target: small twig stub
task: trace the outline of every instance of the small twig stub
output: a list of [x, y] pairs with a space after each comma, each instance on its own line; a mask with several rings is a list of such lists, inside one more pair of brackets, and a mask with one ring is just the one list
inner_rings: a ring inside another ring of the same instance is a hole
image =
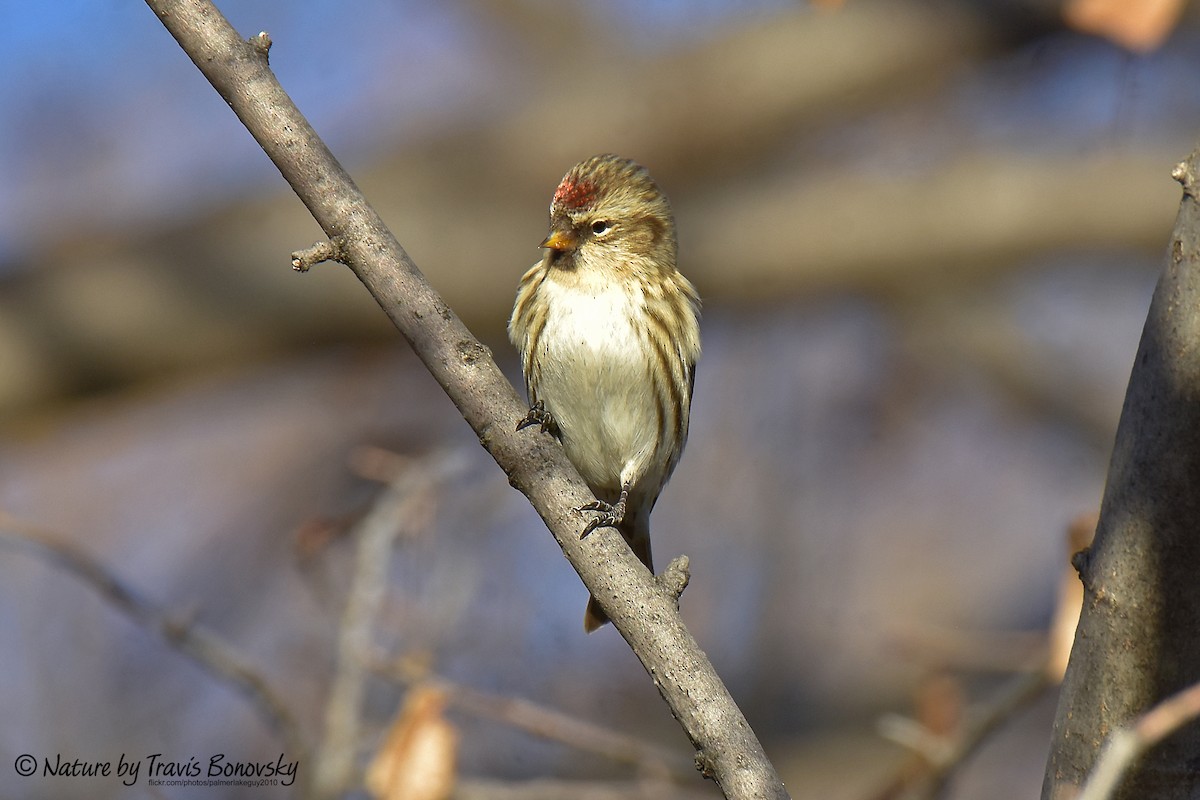
[[344, 256], [341, 245], [337, 238], [331, 240], [316, 242], [311, 246], [302, 250], [296, 251], [291, 254], [291, 265], [294, 270], [300, 272], [306, 272], [314, 265], [328, 261], [343, 261]]

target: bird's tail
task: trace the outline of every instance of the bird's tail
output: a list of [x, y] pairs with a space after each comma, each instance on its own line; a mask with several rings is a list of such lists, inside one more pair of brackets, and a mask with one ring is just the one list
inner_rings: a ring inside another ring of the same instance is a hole
[[[649, 511], [645, 513], [634, 513], [619, 525], [618, 529], [634, 553], [649, 570], [654, 575], [649, 528]], [[609, 618], [602, 609], [594, 596], [590, 596], [585, 613], [584, 626], [586, 632], [591, 633], [609, 622]]]

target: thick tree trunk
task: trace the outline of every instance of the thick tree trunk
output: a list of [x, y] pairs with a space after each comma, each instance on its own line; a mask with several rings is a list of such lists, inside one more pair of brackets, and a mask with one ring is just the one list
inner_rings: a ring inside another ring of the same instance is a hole
[[[1152, 301], [1124, 403], [1094, 545], [1074, 560], [1085, 588], [1085, 600], [1059, 704], [1042, 796], [1047, 800], [1071, 797], [1095, 764], [1104, 741], [1115, 729], [1175, 692], [1200, 680], [1200, 205], [1199, 150], [1174, 171], [1185, 192], [1171, 241], [1170, 251]], [[1200, 724], [1185, 727], [1153, 750], [1127, 775], [1116, 797], [1162, 800], [1200, 797]]]

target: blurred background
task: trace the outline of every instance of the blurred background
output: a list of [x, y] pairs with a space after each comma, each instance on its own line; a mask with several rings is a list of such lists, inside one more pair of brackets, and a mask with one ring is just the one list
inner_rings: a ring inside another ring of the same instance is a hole
[[[514, 378], [518, 367], [504, 330], [518, 278], [538, 257], [552, 188], [576, 160], [610, 150], [644, 162], [674, 202], [684, 269], [704, 296], [703, 342], [689, 446], [653, 517], [658, 563], [686, 552], [693, 574], [681, 610], [782, 771], [793, 796], [854, 800], [897, 796], [915, 773], [911, 723], [953, 742], [1042, 654], [1068, 557], [1067, 526], [1097, 509], [1127, 377], [1180, 195], [1169, 174], [1200, 132], [1200, 14], [1173, 3], [706, 0], [367, 2], [222, 0], [218, 5], [244, 36], [270, 31], [273, 70], [436, 287]], [[716, 797], [691, 771], [691, 748], [616, 631], [581, 632], [586, 592], [540, 523], [348, 269], [331, 263], [293, 274], [288, 258], [322, 233], [246, 132], [144, 4], [93, 1], [26, 5], [0, 33], [0, 433], [0, 793], [15, 797], [180, 797], [200, 789], [120, 785], [116, 779], [20, 778], [9, 765], [22, 753], [117, 762], [118, 756], [272, 761], [286, 749], [310, 780], [330, 752], [350, 754], [354, 786], [415, 718], [391, 724], [411, 685], [435, 686], [446, 708], [429, 712], [459, 797], [645, 796]], [[1024, 705], [941, 786], [945, 798], [1037, 797], [1055, 705], [1049, 690]], [[304, 752], [249, 697], [180, 651], [178, 628], [215, 637], [282, 700]], [[92, 560], [175, 627], [172, 643], [52, 557], [67, 552]], [[601, 733], [565, 734], [579, 720], [644, 743], [643, 759], [598, 754]], [[343, 611], [377, 566], [383, 593], [349, 615], [366, 636], [347, 639]], [[392, 546], [363, 552], [368, 521], [384, 515], [398, 534]], [[349, 741], [330, 742], [335, 716], [351, 727]], [[225, 792], [226, 796], [284, 796], [284, 788]]]

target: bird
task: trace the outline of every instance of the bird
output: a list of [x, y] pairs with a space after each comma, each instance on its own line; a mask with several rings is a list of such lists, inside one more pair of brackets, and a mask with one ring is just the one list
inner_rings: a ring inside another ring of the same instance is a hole
[[[566, 173], [553, 194], [543, 258], [522, 276], [507, 332], [519, 354], [531, 410], [516, 429], [537, 426], [555, 436], [597, 499], [575, 510], [596, 512], [580, 533], [583, 537], [600, 527], [616, 527], [641, 562], [653, 573], [649, 515], [677, 464], [687, 439], [696, 364], [700, 354], [700, 298], [694, 286], [677, 268], [678, 245], [671, 205], [643, 165], [613, 154], [601, 154], [579, 162]], [[590, 633], [610, 621], [594, 597], [589, 597], [583, 627]]]

